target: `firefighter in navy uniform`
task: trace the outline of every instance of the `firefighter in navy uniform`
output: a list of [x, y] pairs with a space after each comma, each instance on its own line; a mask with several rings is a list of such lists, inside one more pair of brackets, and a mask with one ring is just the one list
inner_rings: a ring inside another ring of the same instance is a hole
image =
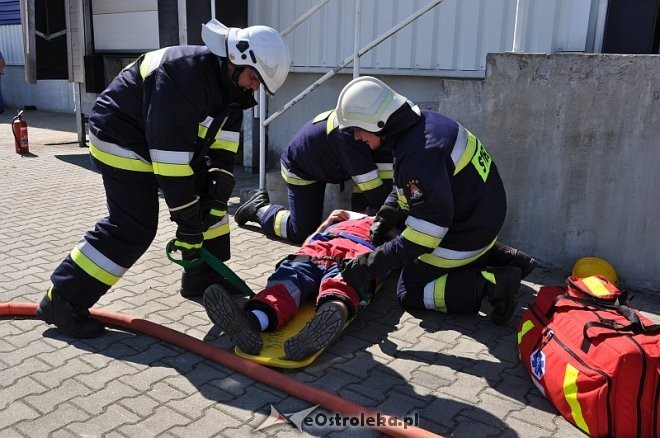
[[[227, 203], [234, 186], [233, 165], [243, 110], [256, 104], [252, 94], [262, 84], [271, 95], [282, 85], [288, 73], [290, 61], [287, 47], [281, 35], [269, 26], [251, 26], [244, 29], [226, 27], [215, 19], [202, 26], [202, 36], [205, 46], [173, 46], [145, 54], [123, 70], [97, 99], [89, 115], [90, 154], [94, 163], [101, 171], [107, 198], [108, 216], [96, 224], [51, 275], [52, 286], [38, 306], [37, 315], [67, 335], [80, 338], [96, 337], [105, 331], [102, 323], [90, 317], [89, 308], [108, 291], [148, 248], [157, 233], [160, 189], [177, 228], [173, 249], [181, 251], [184, 259], [196, 258], [202, 246], [223, 261], [230, 257]], [[183, 273], [181, 294], [186, 297], [201, 296], [208, 285], [224, 280], [204, 263]]]
[[[340, 129], [352, 131], [355, 138], [367, 142], [373, 149], [391, 143], [394, 157], [394, 189], [378, 213], [371, 229], [371, 241], [380, 246], [372, 252], [361, 255], [349, 262], [342, 274], [343, 278], [356, 288], [364, 287], [381, 272], [402, 268], [396, 291], [398, 298], [404, 307], [462, 314], [477, 314], [485, 297], [492, 306], [491, 318], [497, 326], [506, 323], [513, 313], [516, 293], [522, 278], [529, 274], [538, 263], [525, 253], [497, 242], [497, 236], [506, 215], [506, 197], [504, 187], [496, 166], [483, 144], [466, 128], [439, 113], [423, 110], [376, 78], [366, 76], [355, 79], [345, 86], [338, 99], [337, 113]], [[403, 231], [398, 237], [389, 241], [383, 240], [384, 233], [398, 225]]]
[[265, 234], [300, 244], [321, 224], [323, 217], [325, 189], [327, 184], [339, 184], [343, 192], [345, 182], [351, 180], [355, 183], [351, 199], [351, 210], [373, 215], [384, 202], [392, 187], [392, 153], [384, 148], [373, 152], [366, 144], [339, 131], [335, 111], [331, 110], [320, 114], [305, 124], [294, 137], [281, 155], [281, 175], [287, 184], [289, 209], [281, 205], [270, 204], [268, 193], [264, 190], [259, 190], [247, 201], [237, 209], [234, 219], [240, 226], [249, 221], [259, 223]]

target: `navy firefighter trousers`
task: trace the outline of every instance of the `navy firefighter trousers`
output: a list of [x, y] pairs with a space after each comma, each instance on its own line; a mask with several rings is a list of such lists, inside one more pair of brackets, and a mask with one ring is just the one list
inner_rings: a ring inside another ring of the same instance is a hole
[[[91, 307], [109, 290], [144, 253], [149, 247], [156, 235], [159, 215], [159, 188], [154, 174], [130, 172], [101, 165], [97, 165], [101, 172], [107, 200], [108, 215], [97, 222], [93, 230], [88, 231], [83, 238], [53, 272], [50, 278], [56, 291], [71, 302], [85, 308]], [[204, 241], [203, 247], [223, 261], [230, 258], [229, 233]], [[196, 188], [201, 198], [206, 191], [209, 184], [208, 172], [205, 167], [196, 171]], [[167, 256], [163, 247], [163, 257]]]

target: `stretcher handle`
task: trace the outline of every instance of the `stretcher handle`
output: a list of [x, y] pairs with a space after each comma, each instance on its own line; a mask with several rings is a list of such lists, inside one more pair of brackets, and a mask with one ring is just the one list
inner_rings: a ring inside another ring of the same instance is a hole
[[204, 248], [199, 249], [200, 257], [190, 260], [178, 259], [172, 256], [175, 239], [171, 239], [166, 246], [166, 253], [169, 260], [185, 268], [189, 268], [198, 266], [205, 262], [220, 275], [236, 288], [238, 289], [247, 295], [253, 295], [254, 293], [248, 285], [224, 263]]

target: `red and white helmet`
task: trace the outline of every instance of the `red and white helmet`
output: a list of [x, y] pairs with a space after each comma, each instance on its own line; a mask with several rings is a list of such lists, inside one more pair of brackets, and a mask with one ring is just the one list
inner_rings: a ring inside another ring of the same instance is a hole
[[202, 39], [211, 52], [219, 56], [228, 58], [231, 63], [237, 66], [244, 66], [253, 68], [269, 94], [274, 94], [284, 82], [288, 74], [291, 60], [287, 46], [281, 34], [271, 27], [260, 25], [251, 26], [244, 28], [228, 28], [217, 20], [213, 19], [202, 26]]

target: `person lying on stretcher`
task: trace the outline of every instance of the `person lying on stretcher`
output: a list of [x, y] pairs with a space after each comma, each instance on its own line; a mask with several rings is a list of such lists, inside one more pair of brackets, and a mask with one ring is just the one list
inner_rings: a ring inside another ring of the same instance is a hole
[[344, 263], [375, 248], [369, 237], [374, 218], [345, 210], [334, 210], [322, 223], [313, 235], [307, 238], [300, 249], [280, 262], [268, 279], [266, 287], [248, 301], [242, 309], [229, 292], [218, 284], [210, 286], [204, 293], [203, 304], [210, 319], [230, 337], [246, 354], [259, 355], [262, 349], [261, 331], [270, 331], [280, 328], [294, 316], [303, 302], [316, 297], [316, 314], [300, 332], [285, 341], [284, 348], [287, 359], [297, 361], [307, 358], [327, 346], [339, 336], [346, 322], [353, 318], [362, 305], [370, 300], [375, 284], [367, 291], [357, 291], [343, 280], [340, 273]]

